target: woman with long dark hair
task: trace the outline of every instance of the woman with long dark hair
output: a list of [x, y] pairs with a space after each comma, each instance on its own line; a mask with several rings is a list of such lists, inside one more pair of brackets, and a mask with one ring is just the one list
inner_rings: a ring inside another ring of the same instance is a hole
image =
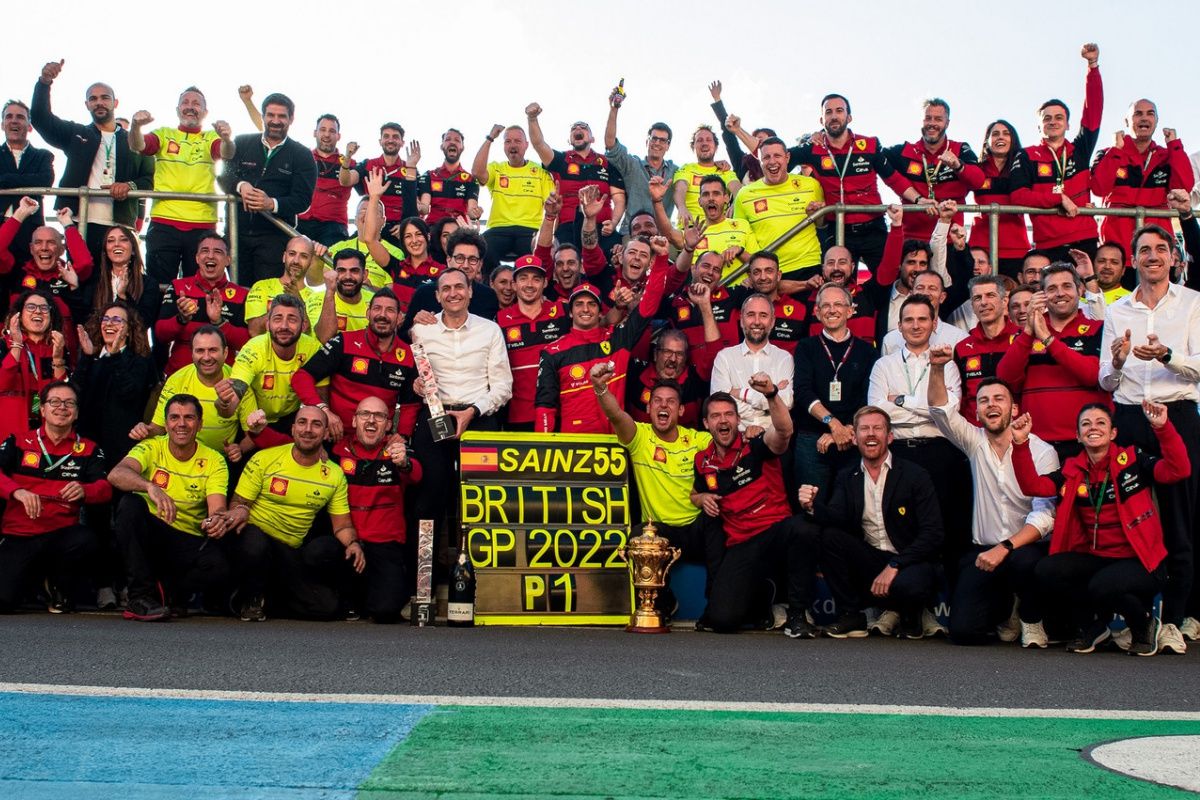
[[[979, 167], [983, 170], [986, 180], [981, 188], [974, 190], [975, 204], [1011, 204], [1010, 170], [1013, 159], [1022, 149], [1016, 129], [1005, 120], [999, 119], [988, 125], [981, 151]], [[1019, 274], [1023, 257], [1030, 248], [1025, 214], [1003, 214], [998, 216], [999, 273], [1016, 279]], [[990, 245], [990, 216], [981, 214], [974, 219], [968, 246], [988, 249]]]
[[65, 379], [67, 375], [66, 340], [62, 332], [63, 316], [53, 295], [40, 289], [30, 289], [21, 293], [12, 305], [3, 334], [3, 355], [0, 359], [0, 443], [11, 435], [34, 429], [40, 424], [37, 399], [41, 390], [52, 381]]
[[1051, 604], [1070, 611], [1078, 632], [1067, 645], [1068, 652], [1089, 653], [1110, 636], [1109, 623], [1117, 612], [1127, 621], [1132, 637], [1129, 653], [1148, 657], [1158, 653], [1159, 622], [1151, 614], [1151, 601], [1162, 589], [1166, 574], [1166, 553], [1161, 522], [1152, 493], [1156, 484], [1175, 483], [1189, 476], [1191, 468], [1188, 452], [1163, 405], [1145, 401], [1142, 408], [1158, 441], [1161, 458], [1134, 447], [1118, 447], [1110, 409], [1104, 404], [1087, 403], [1077, 416], [1077, 437], [1084, 451], [1066, 460], [1060, 471], [1039, 476], [1027, 444], [1032, 421], [1028, 413], [1012, 421], [1013, 445], [1012, 463], [1021, 492], [1033, 497], [1060, 497], [1049, 553], [1036, 567], [1038, 581]]
[[107, 231], [100, 259], [100, 269], [95, 286], [93, 305], [94, 311], [100, 311], [108, 304], [117, 300], [122, 301], [137, 311], [145, 328], [151, 328], [158, 317], [160, 296], [157, 285], [146, 279], [143, 260], [137, 240], [133, 232], [123, 226], [114, 226]]

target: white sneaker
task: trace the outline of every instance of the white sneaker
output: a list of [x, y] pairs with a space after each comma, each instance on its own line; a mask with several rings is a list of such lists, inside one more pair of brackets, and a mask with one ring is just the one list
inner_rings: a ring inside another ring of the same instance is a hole
[[1014, 603], [1013, 608], [1009, 618], [1002, 624], [996, 627], [996, 631], [997, 635], [1001, 642], [1009, 643], [1017, 641], [1021, 637], [1023, 629], [1023, 624], [1019, 617], [1016, 600]]
[[786, 623], [788, 618], [788, 606], [776, 603], [772, 605], [772, 630], [779, 629], [783, 627]]
[[1021, 646], [1024, 648], [1037, 648], [1044, 649], [1048, 647], [1048, 638], [1041, 622], [1033, 623], [1020, 622], [1020, 631]]
[[1181, 633], [1186, 640], [1193, 641], [1200, 640], [1200, 621], [1193, 617], [1186, 617], [1179, 627]]
[[929, 609], [923, 609], [922, 614], [921, 623], [924, 636], [929, 637], [941, 635], [948, 636], [948, 630]]
[[885, 636], [893, 636], [900, 621], [900, 616], [898, 612], [890, 610], [884, 610], [879, 615], [877, 619], [868, 625], [868, 632], [875, 633]]
[[1112, 634], [1111, 640], [1121, 651], [1128, 652], [1132, 643], [1132, 634], [1130, 629], [1126, 626]]
[[1178, 627], [1173, 624], [1164, 624], [1161, 628], [1158, 639], [1159, 649], [1159, 653], [1170, 653], [1181, 655], [1186, 654], [1187, 646], [1183, 636]]

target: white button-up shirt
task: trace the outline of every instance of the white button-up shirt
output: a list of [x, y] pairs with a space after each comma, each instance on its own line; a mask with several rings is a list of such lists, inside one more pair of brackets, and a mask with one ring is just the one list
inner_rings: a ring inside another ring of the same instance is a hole
[[[1055, 498], [1029, 498], [1020, 490], [1012, 463], [1012, 448], [1011, 443], [1001, 458], [992, 447], [986, 431], [970, 423], [958, 413], [958, 404], [930, 408], [932, 419], [942, 433], [969, 458], [974, 480], [974, 498], [972, 528], [972, 539], [975, 544], [993, 546], [1011, 537], [1027, 524], [1037, 529], [1043, 538], [1049, 535], [1053, 527], [1056, 506]], [[1036, 436], [1030, 435], [1029, 444], [1038, 474], [1046, 474], [1058, 470], [1060, 465], [1055, 449]]]
[[[1099, 387], [1114, 393], [1114, 400], [1120, 404], [1136, 405], [1147, 399], [1161, 403], [1188, 400], [1195, 402], [1200, 400], [1197, 384], [1200, 379], [1200, 293], [1173, 283], [1153, 310], [1140, 301], [1140, 289], [1107, 307], [1100, 351]], [[1157, 360], [1142, 361], [1131, 353], [1120, 370], [1113, 368], [1111, 347], [1115, 336], [1123, 336], [1126, 330], [1130, 330], [1132, 346], [1145, 345], [1151, 332], [1172, 351], [1170, 363], [1164, 364]]]
[[885, 486], [892, 462], [892, 456], [890, 451], [880, 469], [878, 480], [873, 480], [864, 462], [860, 465], [864, 475], [864, 507], [862, 523], [865, 541], [874, 549], [892, 553], [898, 552], [888, 536], [885, 524], [883, 508], [883, 498]]
[[[930, 337], [930, 347], [939, 347], [948, 346], [952, 349], [961, 341], [968, 338], [968, 333], [953, 324], [938, 319]], [[905, 345], [902, 333], [897, 329], [891, 331], [885, 335], [881, 348], [881, 354], [885, 356], [898, 351]]]
[[768, 430], [773, 428], [770, 418], [768, 400], [764, 395], [750, 387], [750, 377], [760, 371], [769, 375], [779, 390], [779, 398], [790, 409], [793, 403], [794, 360], [790, 353], [768, 342], [757, 352], [751, 350], [746, 342], [723, 349], [715, 356], [710, 387], [712, 392], [722, 391], [729, 392], [737, 401], [740, 420], [740, 428], [744, 431], [747, 426], [756, 425]]
[[[906, 345], [898, 351], [880, 358], [873, 367], [868, 384], [868, 404], [876, 406], [885, 411], [891, 419], [894, 438], [899, 439], [939, 437], [941, 433], [930, 417], [927, 396], [930, 364], [928, 347], [921, 354], [913, 354]], [[951, 361], [942, 367], [950, 403], [957, 406], [961, 396], [961, 377], [955, 362]], [[904, 406], [899, 406], [887, 398], [891, 395], [904, 395]]]
[[443, 324], [443, 312], [438, 312], [435, 324], [412, 326], [412, 341], [423, 346], [437, 381], [439, 398], [446, 404], [476, 405], [484, 415], [493, 414], [512, 398], [512, 375], [501, 330], [496, 323], [470, 313], [461, 327], [451, 328]]

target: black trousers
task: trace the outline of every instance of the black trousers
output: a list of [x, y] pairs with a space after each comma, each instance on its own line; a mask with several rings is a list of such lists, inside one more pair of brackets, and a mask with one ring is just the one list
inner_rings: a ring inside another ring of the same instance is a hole
[[1082, 451], [1082, 445], [1076, 440], [1064, 440], [1060, 441], [1047, 441], [1055, 450], [1058, 456], [1060, 465], [1065, 463], [1066, 460], [1076, 455]]
[[890, 449], [893, 456], [919, 465], [929, 473], [937, 494], [944, 532], [943, 563], [947, 579], [953, 585], [959, 562], [971, 546], [971, 522], [973, 511], [973, 481], [968, 459], [948, 440], [938, 436], [919, 440], [895, 439]]
[[115, 530], [125, 564], [130, 597], [160, 600], [157, 585], [160, 579], [171, 601], [176, 604], [185, 605], [193, 591], [202, 590], [210, 607], [224, 608], [228, 597], [232, 572], [221, 542], [183, 532], [165, 523], [151, 513], [145, 500], [137, 495], [127, 494], [119, 502], [116, 513]]
[[[490, 275], [495, 268], [504, 260], [512, 260], [531, 253], [533, 248], [533, 238], [537, 233], [537, 229], [518, 226], [489, 227], [483, 235], [487, 245], [487, 252], [485, 260], [485, 277]], [[551, 265], [542, 265], [548, 270]]]
[[1044, 248], [1047, 256], [1054, 262], [1062, 261], [1070, 264], [1074, 263], [1068, 252], [1072, 249], [1078, 249], [1088, 254], [1094, 261], [1099, 244], [1099, 236], [1049, 248]]
[[146, 233], [146, 268], [149, 280], [161, 285], [169, 284], [178, 277], [190, 277], [198, 271], [196, 256], [201, 239], [214, 232], [205, 229], [184, 230], [156, 221], [151, 221]]
[[92, 530], [82, 525], [76, 525], [33, 536], [20, 536], [0, 534], [0, 613], [11, 613], [19, 606], [24, 590], [34, 581], [44, 577], [65, 591], [86, 574], [97, 550], [97, 540]]
[[[882, 258], [888, 234], [884, 218], [880, 217], [866, 222], [844, 225], [844, 244], [855, 259], [867, 265], [872, 275], [876, 273]], [[828, 224], [821, 228], [816, 228], [823, 254], [836, 243], [836, 219], [831, 217]]]
[[299, 220], [296, 229], [301, 234], [328, 247], [338, 242], [343, 241], [349, 238], [347, 223], [341, 222], [310, 220]]
[[899, 568], [886, 597], [881, 598], [870, 595], [870, 587], [875, 579], [896, 555], [875, 549], [861, 538], [836, 528], [826, 528], [821, 531], [821, 569], [836, 603], [838, 615], [859, 612], [869, 605], [880, 606], [906, 614], [918, 614], [932, 603], [936, 596], [937, 569], [933, 562], [921, 562]]
[[362, 574], [352, 573], [351, 590], [355, 605], [376, 623], [394, 623], [400, 621], [400, 611], [409, 598], [406, 579], [409, 572], [407, 549], [404, 542], [376, 542], [360, 541], [366, 560], [366, 569]]
[[241, 233], [238, 238], [238, 258], [237, 273], [234, 282], [243, 286], [252, 286], [256, 281], [283, 276], [283, 267], [282, 258], [289, 238], [281, 232], [264, 232], [262, 233]]
[[299, 548], [294, 548], [267, 534], [256, 526], [247, 524], [236, 540], [239, 595], [243, 601], [256, 596], [266, 596], [268, 611], [281, 606], [287, 614], [303, 619], [330, 620], [336, 617], [339, 609], [338, 587], [345, 578], [346, 563], [344, 549], [339, 541], [332, 536], [309, 535]]
[[705, 617], [709, 625], [717, 632], [736, 632], [752, 618], [756, 583], [773, 576], [778, 565], [785, 562], [787, 566], [787, 599], [791, 613], [801, 613], [807, 609], [814, 597], [816, 568], [820, 552], [819, 532], [797, 515], [777, 522], [747, 541], [727, 548], [713, 577]]
[[1019, 614], [1022, 621], [1029, 623], [1041, 622], [1043, 614], [1040, 586], [1035, 573], [1037, 565], [1048, 553], [1049, 542], [1036, 542], [1013, 550], [994, 571], [988, 572], [977, 567], [975, 562], [978, 555], [991, 549], [991, 545], [975, 545], [960, 559], [958, 578], [952, 597], [949, 621], [949, 636], [954, 643], [967, 645], [982, 644], [995, 638], [995, 628], [1010, 617], [1014, 594], [1019, 601]]
[[1074, 624], [1079, 631], [1084, 631], [1098, 619], [1107, 620], [1115, 613], [1121, 613], [1132, 631], [1142, 631], [1149, 620], [1153, 598], [1162, 589], [1162, 565], [1153, 573], [1148, 572], [1138, 558], [1116, 559], [1106, 558], [1087, 553], [1065, 552], [1049, 555], [1037, 565], [1036, 574], [1047, 602], [1069, 609]]
[[[1167, 404], [1168, 416], [1180, 435], [1188, 452], [1192, 467], [1189, 477], [1177, 483], [1157, 485], [1155, 489], [1168, 557], [1166, 561], [1168, 577], [1163, 590], [1163, 623], [1179, 625], [1186, 616], [1200, 617], [1200, 594], [1195, 588], [1200, 582], [1196, 549], [1197, 526], [1200, 522], [1200, 419], [1195, 402], [1180, 401]], [[1145, 451], [1157, 455], [1161, 455], [1157, 440], [1140, 407], [1115, 404], [1114, 423], [1118, 430], [1118, 443], [1125, 445], [1133, 444]]]

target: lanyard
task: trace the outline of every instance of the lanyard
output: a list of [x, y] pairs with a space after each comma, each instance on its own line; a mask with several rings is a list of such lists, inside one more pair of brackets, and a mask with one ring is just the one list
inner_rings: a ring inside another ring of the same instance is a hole
[[822, 346], [829, 360], [830, 365], [834, 367], [833, 377], [833, 381], [838, 381], [838, 375], [842, 366], [844, 366], [853, 347], [854, 336], [849, 336], [846, 349], [839, 363], [835, 364], [832, 354], [826, 343], [824, 333], [818, 335]]
[[[941, 164], [936, 159], [931, 168], [927, 160], [925, 148], [922, 144], [920, 154], [923, 167], [923, 173], [928, 189], [928, 196], [930, 200], [936, 201], [934, 186], [934, 180], [940, 168]], [[948, 152], [949, 148], [949, 141], [947, 140], [945, 149], [941, 152]]]
[[835, 167], [839, 181], [839, 202], [845, 204], [844, 177], [848, 170], [848, 167], [853, 157], [853, 138], [850, 139], [845, 159], [840, 169], [836, 169], [837, 167], [836, 155], [833, 151], [831, 146], [828, 147], [831, 159]]
[[1067, 160], [1068, 162], [1067, 144], [1064, 142], [1062, 149], [1062, 154], [1061, 163], [1051, 144], [1046, 144], [1057, 172], [1057, 185], [1061, 187], [1064, 183], [1066, 176]]
[[922, 380], [924, 380], [929, 369], [929, 363], [927, 360], [916, 381], [912, 383], [911, 375], [908, 366], [908, 359], [906, 349], [902, 354], [902, 361], [904, 365], [904, 371], [906, 380], [908, 387], [908, 395], [914, 395], [916, 388], [920, 386]]
[[40, 394], [36, 389], [37, 385], [41, 383], [42, 378], [30, 345], [26, 345], [25, 352], [29, 362], [31, 371], [35, 379], [35, 390], [32, 395], [31, 402], [31, 414], [34, 416], [38, 415], [40, 408]]
[[103, 173], [107, 177], [111, 171], [115, 171], [114, 155], [115, 145], [115, 132], [112, 136], [105, 138], [102, 133], [102, 142], [105, 152], [105, 163]]
[[1085, 477], [1087, 487], [1089, 503], [1095, 510], [1095, 514], [1093, 526], [1093, 538], [1092, 549], [1095, 550], [1097, 546], [1098, 536], [1098, 530], [1100, 522], [1100, 513], [1103, 503], [1109, 480], [1109, 476], [1106, 472], [1104, 479], [1099, 486], [1099, 491], [1093, 496], [1093, 487], [1090, 481]]
[[[43, 455], [45, 459], [49, 464], [45, 471], [46, 473], [52, 472], [57, 469], [74, 454], [75, 447], [66, 454], [60, 457], [57, 461], [53, 461], [45, 445], [39, 428], [36, 432], [36, 437]], [[79, 444], [79, 437], [76, 433], [75, 444]]]

